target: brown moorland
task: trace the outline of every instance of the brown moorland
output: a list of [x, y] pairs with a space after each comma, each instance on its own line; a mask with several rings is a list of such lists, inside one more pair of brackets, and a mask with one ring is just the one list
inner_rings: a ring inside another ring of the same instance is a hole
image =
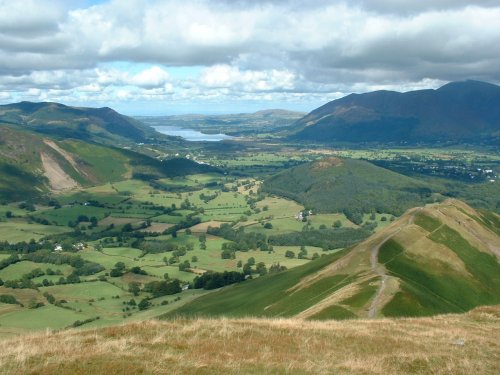
[[34, 334], [0, 342], [0, 368], [2, 374], [163, 374], [167, 373], [184, 374], [283, 374], [407, 374], [498, 374], [500, 369], [500, 306], [478, 308], [466, 314], [456, 315], [443, 315], [427, 318], [386, 319], [335, 321], [306, 321], [298, 319], [258, 319], [254, 318], [151, 321], [93, 330], [75, 330]]

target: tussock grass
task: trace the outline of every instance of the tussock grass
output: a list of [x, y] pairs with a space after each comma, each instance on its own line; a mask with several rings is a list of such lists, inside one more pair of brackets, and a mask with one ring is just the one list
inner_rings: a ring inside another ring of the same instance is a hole
[[302, 374], [307, 373], [334, 374], [497, 374], [500, 366], [500, 306], [480, 308], [463, 315], [445, 315], [429, 318], [335, 321], [307, 321], [291, 319], [228, 318], [161, 321], [152, 321], [94, 330], [36, 334], [0, 342], [0, 369], [3, 374], [137, 374], [223, 374]]

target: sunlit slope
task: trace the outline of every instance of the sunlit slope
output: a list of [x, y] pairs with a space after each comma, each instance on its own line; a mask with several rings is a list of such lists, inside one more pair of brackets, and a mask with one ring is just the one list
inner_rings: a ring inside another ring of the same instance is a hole
[[390, 225], [351, 249], [331, 255], [292, 270], [246, 282], [200, 298], [172, 312], [169, 317], [183, 315], [201, 315], [298, 317], [309, 319], [342, 319], [360, 317], [397, 316], [424, 316], [447, 312], [464, 312], [480, 305], [500, 304], [500, 265], [498, 261], [500, 242], [498, 235], [500, 220], [496, 214], [478, 212], [458, 200], [449, 200], [441, 204], [412, 209]]
[[483, 307], [466, 314], [441, 316], [426, 318], [314, 322], [297, 319], [205, 319], [169, 321], [151, 321], [93, 330], [35, 334], [0, 342], [0, 366], [2, 374], [109, 374], [240, 374], [419, 374], [475, 374], [492, 375], [498, 373], [498, 338], [500, 334], [500, 313], [498, 307]]

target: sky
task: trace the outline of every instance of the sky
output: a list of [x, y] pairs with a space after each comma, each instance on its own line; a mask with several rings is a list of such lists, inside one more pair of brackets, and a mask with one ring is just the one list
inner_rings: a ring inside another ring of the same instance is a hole
[[76, 106], [109, 106], [127, 115], [165, 115], [191, 113], [232, 113], [274, 108], [309, 111], [327, 102], [349, 94], [383, 89], [405, 91], [438, 87], [450, 81], [474, 79], [500, 84], [500, 0], [352, 0], [348, 1], [326, 0], [176, 0], [124, 0], [92, 1], [0, 0], [0, 104], [22, 101], [53, 101]]

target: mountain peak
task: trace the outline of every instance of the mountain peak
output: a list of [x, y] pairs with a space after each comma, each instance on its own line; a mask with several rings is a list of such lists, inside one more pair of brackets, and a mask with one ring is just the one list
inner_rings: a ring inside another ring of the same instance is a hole
[[437, 89], [436, 91], [457, 90], [500, 90], [500, 86], [490, 83], [482, 81], [474, 80], [466, 80], [464, 81], [456, 81], [450, 82]]
[[486, 144], [498, 144], [500, 140], [498, 135], [500, 130], [500, 86], [480, 81], [470, 80], [458, 82], [451, 82], [436, 90], [420, 90], [401, 93], [390, 91], [378, 91], [348, 96], [328, 103], [311, 112], [294, 124], [296, 132], [291, 138], [325, 143], [334, 142], [348, 142], [352, 143], [367, 142], [398, 143], [429, 143], [458, 142]]

